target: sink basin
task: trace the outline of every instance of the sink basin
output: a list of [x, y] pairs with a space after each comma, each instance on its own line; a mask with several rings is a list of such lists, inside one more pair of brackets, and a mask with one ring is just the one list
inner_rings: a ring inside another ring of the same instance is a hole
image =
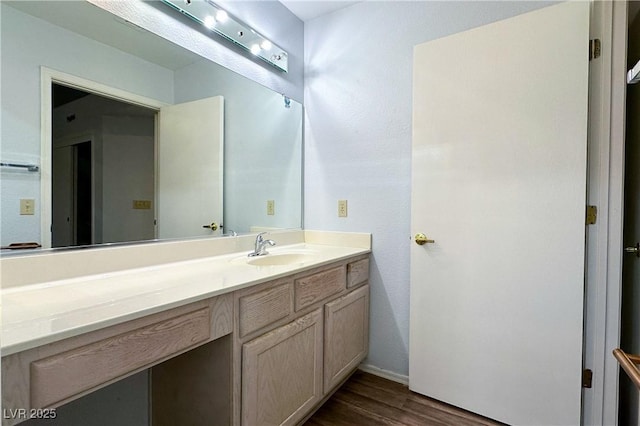
[[268, 252], [268, 254], [249, 258], [246, 254], [229, 260], [236, 264], [241, 264], [258, 267], [301, 265], [321, 259], [320, 253], [316, 250], [312, 249], [292, 247], [278, 247]]
[[247, 263], [256, 266], [281, 266], [286, 265], [301, 264], [311, 260], [313, 255], [306, 253], [274, 253], [266, 255], [248, 258]]

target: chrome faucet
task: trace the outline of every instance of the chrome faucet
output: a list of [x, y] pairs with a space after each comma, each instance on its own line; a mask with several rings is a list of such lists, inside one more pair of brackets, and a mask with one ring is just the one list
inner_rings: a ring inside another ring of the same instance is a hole
[[267, 232], [262, 232], [257, 235], [255, 242], [255, 246], [254, 251], [248, 254], [249, 257], [267, 255], [266, 247], [267, 245], [274, 246], [277, 244], [272, 240], [263, 238], [263, 235], [267, 234]]

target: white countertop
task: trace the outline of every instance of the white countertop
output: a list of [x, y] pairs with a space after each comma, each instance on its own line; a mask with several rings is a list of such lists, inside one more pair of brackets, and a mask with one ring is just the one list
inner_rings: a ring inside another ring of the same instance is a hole
[[253, 266], [245, 262], [247, 252], [242, 252], [111, 272], [8, 288], [1, 291], [2, 309], [2, 327], [1, 346], [2, 356], [7, 355], [109, 326], [253, 285], [357, 255], [369, 253], [371, 248], [302, 243], [268, 249], [271, 254], [294, 251], [304, 251], [314, 253], [307, 260], [296, 264], [273, 266]]

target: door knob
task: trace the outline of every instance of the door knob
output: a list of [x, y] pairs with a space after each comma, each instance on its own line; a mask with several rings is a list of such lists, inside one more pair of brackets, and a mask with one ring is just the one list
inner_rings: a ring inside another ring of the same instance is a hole
[[423, 245], [427, 243], [435, 243], [435, 240], [429, 239], [427, 238], [425, 234], [421, 233], [417, 233], [414, 238], [417, 245]]
[[623, 250], [628, 253], [632, 253], [636, 255], [636, 257], [640, 257], [640, 243], [636, 243], [636, 245], [635, 246], [627, 247]]
[[216, 231], [218, 229], [218, 225], [214, 222], [210, 223], [212, 224], [207, 225], [203, 225], [203, 228], [208, 228], [212, 230], [212, 231]]

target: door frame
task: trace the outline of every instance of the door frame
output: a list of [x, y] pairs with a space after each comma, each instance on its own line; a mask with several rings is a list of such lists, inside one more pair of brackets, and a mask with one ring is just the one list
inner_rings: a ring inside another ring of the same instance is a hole
[[[53, 141], [52, 128], [52, 93], [51, 88], [53, 83], [60, 84], [120, 101], [141, 106], [158, 111], [162, 107], [169, 104], [87, 79], [42, 66], [40, 70], [41, 74], [41, 152], [40, 167], [41, 173], [40, 177], [41, 185], [40, 209], [41, 227], [41, 243], [43, 248], [51, 248], [52, 192], [51, 180], [52, 176], [52, 145]], [[157, 113], [156, 116], [154, 150], [157, 151]]]
[[591, 1], [591, 19], [590, 38], [599, 38], [602, 43], [602, 56], [590, 63], [589, 135], [588, 146], [589, 154], [587, 196], [588, 204], [598, 206], [597, 224], [588, 226], [585, 290], [585, 322], [584, 367], [593, 370], [593, 384], [591, 389], [584, 389], [582, 424], [587, 425], [616, 425], [618, 420], [618, 365], [611, 352], [620, 343], [621, 309], [624, 181], [625, 107], [626, 95], [627, 0], [610, 2], [604, 1]]

